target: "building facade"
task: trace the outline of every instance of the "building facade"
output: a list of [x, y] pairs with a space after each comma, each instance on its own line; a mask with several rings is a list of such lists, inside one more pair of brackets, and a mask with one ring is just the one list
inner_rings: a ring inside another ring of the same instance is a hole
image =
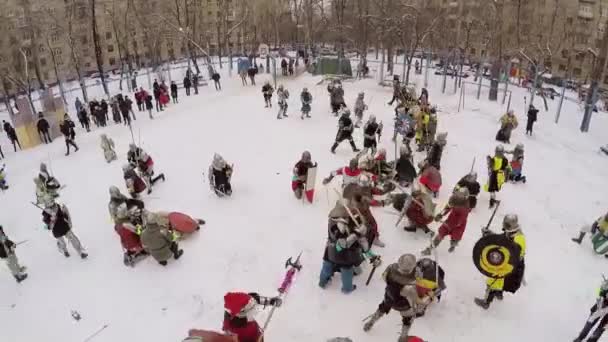
[[[64, 81], [77, 79], [76, 65], [83, 76], [88, 76], [98, 72], [92, 26], [93, 2], [102, 64], [105, 72], [118, 71], [122, 68], [134, 68], [159, 65], [164, 62], [189, 57], [188, 42], [183, 32], [187, 32], [189, 37], [212, 54], [216, 54], [225, 34], [226, 29], [234, 23], [233, 1], [226, 0], [180, 1], [176, 9], [176, 2], [155, 0], [0, 0], [0, 57], [0, 87], [10, 94], [22, 90], [25, 77], [25, 59], [27, 59], [27, 69], [33, 88], [40, 82], [49, 85], [55, 84], [58, 77]], [[236, 30], [227, 38], [226, 47], [236, 49], [237, 42], [242, 42], [242, 30]], [[202, 55], [194, 46], [191, 51], [198, 56]]]
[[[491, 56], [496, 53], [496, 44], [497, 36], [496, 25], [502, 24], [501, 48], [503, 56], [512, 57], [523, 65], [527, 64], [525, 57], [521, 55], [520, 50], [536, 62], [542, 62], [548, 73], [556, 77], [586, 83], [591, 79], [594, 67], [598, 63], [604, 66], [600, 82], [603, 88], [608, 88], [608, 61], [599, 59], [600, 46], [607, 28], [608, 18], [608, 0], [571, 0], [567, 1], [545, 0], [501, 0], [497, 1], [477, 0], [430, 0], [437, 2], [446, 15], [445, 25], [451, 33], [447, 39], [457, 42], [460, 48], [464, 48], [468, 31], [472, 38], [465, 53], [473, 60], [483, 60], [483, 56]], [[490, 23], [484, 22], [483, 18], [501, 18]]]

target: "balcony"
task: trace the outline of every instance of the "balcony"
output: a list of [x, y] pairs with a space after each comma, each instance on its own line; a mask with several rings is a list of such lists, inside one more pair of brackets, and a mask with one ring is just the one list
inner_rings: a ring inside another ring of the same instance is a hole
[[598, 1], [596, 0], [579, 0], [580, 3], [587, 3], [594, 4]]

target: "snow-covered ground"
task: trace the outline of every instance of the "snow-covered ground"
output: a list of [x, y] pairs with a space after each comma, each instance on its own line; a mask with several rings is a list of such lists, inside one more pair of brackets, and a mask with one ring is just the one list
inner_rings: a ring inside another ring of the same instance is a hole
[[[374, 209], [386, 248], [377, 250], [385, 261], [369, 286], [363, 285], [370, 266], [355, 281], [359, 288], [349, 296], [341, 294], [339, 276], [323, 291], [317, 285], [326, 235], [327, 215], [337, 197], [331, 187], [326, 190], [319, 181], [332, 170], [346, 164], [353, 153], [344, 143], [333, 156], [329, 150], [336, 133], [337, 119], [330, 115], [325, 84], [316, 85], [320, 78], [308, 76], [282, 81], [291, 94], [288, 120], [276, 120], [276, 108], [264, 109], [260, 86], [269, 75], [260, 76], [257, 87], [241, 87], [239, 77], [224, 77], [222, 93], [206, 86], [199, 96], [185, 97], [151, 121], [142, 112], [134, 124], [135, 139], [155, 158], [155, 168], [168, 176], [145, 200], [150, 210], [178, 210], [208, 221], [203, 230], [182, 243], [185, 256], [163, 268], [149, 258], [132, 269], [123, 266], [121, 247], [107, 211], [108, 187], [115, 184], [124, 190], [121, 168], [132, 136], [127, 128], [117, 125], [87, 133], [78, 131], [79, 152], [65, 158], [63, 140], [14, 154], [3, 135], [9, 190], [0, 194], [0, 222], [13, 241], [29, 240], [16, 249], [21, 262], [28, 267], [30, 277], [18, 286], [3, 265], [0, 275], [0, 341], [82, 341], [106, 324], [107, 328], [91, 341], [180, 341], [191, 327], [220, 330], [223, 313], [223, 295], [230, 290], [256, 291], [273, 296], [283, 276], [285, 259], [302, 251], [303, 268], [283, 305], [275, 314], [266, 335], [266, 341], [321, 341], [334, 336], [349, 336], [356, 342], [396, 340], [401, 320], [396, 311], [379, 321], [370, 333], [363, 333], [361, 320], [373, 312], [382, 299], [384, 288], [380, 275], [386, 266], [405, 252], [419, 253], [429, 242], [427, 237], [396, 229], [392, 208]], [[505, 213], [517, 213], [528, 241], [526, 277], [528, 285], [485, 311], [473, 304], [473, 297], [483, 295], [486, 283], [471, 261], [471, 251], [491, 213], [487, 210], [488, 193], [481, 193], [479, 207], [472, 213], [464, 240], [453, 254], [448, 254], [446, 243], [439, 247], [439, 262], [446, 271], [447, 291], [439, 304], [434, 304], [423, 318], [416, 320], [411, 332], [430, 341], [563, 341], [572, 339], [581, 329], [607, 261], [593, 253], [587, 241], [580, 247], [569, 241], [581, 225], [606, 212], [608, 157], [597, 152], [600, 144], [606, 144], [607, 114], [595, 114], [589, 134], [578, 132], [581, 116], [578, 106], [566, 100], [559, 125], [553, 123], [557, 101], [549, 103], [550, 111], [540, 113], [534, 137], [525, 137], [524, 91], [513, 86], [512, 104], [521, 122], [511, 141], [525, 143], [527, 184], [507, 185], [499, 195], [502, 202], [494, 229]], [[441, 79], [431, 75], [430, 100], [439, 106], [439, 129], [450, 131], [442, 165], [444, 184], [438, 202], [444, 204], [455, 181], [468, 172], [474, 157], [481, 182], [485, 182], [485, 156], [494, 150], [499, 117], [505, 109], [499, 105], [467, 97], [465, 110], [457, 113], [458, 95], [453, 95], [440, 93]], [[71, 209], [75, 230], [90, 253], [89, 260], [67, 259], [58, 253], [52, 235], [42, 227], [39, 210], [30, 204], [34, 197], [34, 179], [40, 162], [46, 162], [65, 187], [59, 199]], [[358, 92], [365, 91], [370, 110], [387, 126], [380, 145], [392, 151], [391, 138], [393, 110], [386, 104], [392, 92], [370, 79], [344, 83], [347, 103], [353, 105]], [[317, 196], [313, 206], [294, 199], [290, 186], [291, 169], [304, 150], [309, 150], [319, 165]], [[233, 198], [219, 199], [210, 192], [205, 173], [215, 151], [235, 164]], [[116, 141], [120, 160], [107, 165], [99, 145], [99, 134], [106, 133]], [[314, 97], [312, 120], [299, 119], [299, 91], [308, 86]], [[69, 313], [77, 310], [83, 318], [76, 322]], [[362, 145], [362, 133], [356, 132], [357, 144]], [[259, 312], [258, 319], [263, 321], [267, 312]], [[338, 189], [339, 179], [331, 184]]]

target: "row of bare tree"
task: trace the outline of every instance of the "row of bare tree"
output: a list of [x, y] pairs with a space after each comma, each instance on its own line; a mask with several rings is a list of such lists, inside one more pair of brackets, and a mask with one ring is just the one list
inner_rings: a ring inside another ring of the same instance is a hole
[[[579, 22], [571, 18], [572, 7], [567, 0], [529, 1], [522, 0], [454, 1], [455, 5], [436, 0], [214, 0], [49, 0], [47, 5], [33, 7], [32, 0], [15, 0], [16, 14], [0, 13], [0, 29], [8, 33], [11, 45], [0, 51], [0, 84], [5, 99], [17, 90], [30, 96], [32, 88], [44, 88], [42, 60], [46, 60], [60, 89], [66, 79], [79, 79], [83, 97], [88, 99], [84, 80], [94, 61], [107, 97], [109, 93], [104, 72], [108, 67], [106, 32], [109, 28], [118, 56], [115, 67], [130, 79], [136, 70], [143, 65], [155, 68], [176, 57], [186, 57], [199, 74], [198, 58], [203, 57], [210, 66], [210, 54], [219, 56], [222, 68], [222, 58], [237, 52], [247, 54], [255, 51], [261, 42], [277, 46], [296, 43], [301, 49], [330, 43], [341, 55], [350, 50], [364, 57], [372, 47], [377, 54], [381, 51], [389, 72], [393, 71], [394, 55], [403, 53], [406, 68], [404, 80], [407, 84], [415, 55], [430, 51], [460, 67], [468, 60], [493, 64], [491, 70], [496, 78], [515, 57], [539, 71], [550, 71], [556, 60], [567, 61], [559, 67], [572, 75], [576, 62], [588, 61], [587, 48], [597, 47], [597, 42], [586, 40]], [[177, 53], [171, 48], [168, 54], [165, 46], [181, 47]]]

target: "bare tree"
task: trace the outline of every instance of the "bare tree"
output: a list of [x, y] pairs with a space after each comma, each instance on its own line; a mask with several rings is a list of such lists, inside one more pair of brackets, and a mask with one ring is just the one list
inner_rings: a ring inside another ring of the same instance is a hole
[[[219, 11], [218, 14], [217, 28], [219, 55], [218, 53], [220, 69], [222, 66], [222, 52], [227, 52], [230, 59], [230, 70], [232, 66], [232, 50], [229, 44], [230, 39], [235, 31], [247, 20], [249, 11], [247, 6], [232, 4], [232, 1], [224, 0], [218, 0]], [[239, 17], [237, 21], [237, 8], [240, 10]], [[240, 0], [241, 3], [248, 0]]]
[[98, 32], [97, 21], [97, 12], [96, 8], [97, 0], [89, 0], [90, 9], [91, 17], [91, 28], [92, 38], [94, 46], [95, 52], [96, 62], [98, 70], [105, 95], [109, 98], [110, 96], [109, 90], [107, 84], [103, 66], [103, 53], [100, 40], [100, 36]]
[[409, 80], [412, 63], [415, 53], [430, 33], [434, 31], [440, 20], [444, 16], [430, 8], [419, 9], [415, 7], [407, 5], [401, 5], [404, 13], [401, 17], [396, 19], [394, 23], [398, 26], [396, 33], [399, 37], [406, 54], [406, 65], [403, 67], [406, 68], [404, 84], [409, 84]]
[[38, 39], [39, 33], [36, 29], [36, 25], [33, 19], [33, 17], [30, 0], [20, 0], [19, 4], [22, 10], [23, 10], [24, 20], [26, 24], [24, 31], [27, 34], [28, 38], [23, 41], [24, 45], [29, 45], [28, 49], [30, 50], [31, 56], [31, 63], [34, 67], [35, 75], [39, 84], [39, 89], [44, 89], [45, 87], [40, 68], [39, 55], [38, 45], [39, 45]]
[[65, 9], [66, 17], [65, 22], [67, 25], [67, 40], [70, 51], [71, 63], [69, 64], [74, 67], [82, 93], [85, 104], [88, 103], [88, 95], [83, 73], [82, 68], [82, 58], [80, 50], [87, 47], [89, 41], [84, 42], [76, 37], [78, 30], [76, 27], [76, 19], [79, 14], [86, 14], [86, 7], [76, 0], [70, 0], [66, 5]]
[[67, 106], [62, 74], [58, 59], [61, 58], [61, 47], [56, 47], [54, 43], [58, 41], [59, 35], [63, 33], [61, 28], [58, 24], [60, 19], [56, 12], [48, 9], [42, 11], [35, 21], [38, 26], [37, 31], [39, 30], [40, 38], [46, 46], [49, 52], [53, 66], [54, 75], [58, 85], [63, 102]]

